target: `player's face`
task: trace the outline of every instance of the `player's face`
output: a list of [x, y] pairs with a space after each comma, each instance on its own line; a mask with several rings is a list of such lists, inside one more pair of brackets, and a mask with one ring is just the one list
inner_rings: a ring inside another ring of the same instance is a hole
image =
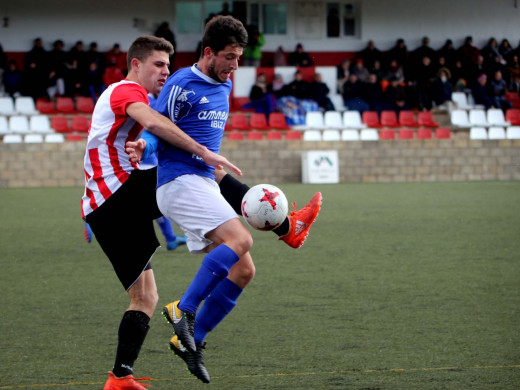
[[208, 66], [208, 75], [213, 79], [219, 82], [226, 82], [230, 77], [232, 72], [238, 69], [238, 61], [243, 53], [243, 48], [237, 45], [232, 45], [228, 45], [222, 50], [217, 53], [210, 52], [210, 58]]
[[160, 92], [170, 73], [168, 68], [169, 64], [169, 57], [167, 53], [162, 51], [153, 51], [151, 55], [143, 62], [140, 62], [137, 68], [137, 71], [141, 85], [150, 93], [158, 95]]

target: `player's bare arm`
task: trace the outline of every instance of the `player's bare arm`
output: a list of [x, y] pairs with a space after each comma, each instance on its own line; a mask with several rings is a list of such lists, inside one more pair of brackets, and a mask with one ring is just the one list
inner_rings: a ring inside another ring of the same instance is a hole
[[[140, 102], [136, 102], [129, 105], [126, 110], [128, 115], [138, 122], [151, 133], [171, 144], [185, 150], [200, 156], [204, 162], [217, 168], [227, 168], [241, 177], [242, 171], [224, 157], [209, 150], [204, 146], [195, 141], [167, 118], [157, 112], [144, 103]], [[141, 151], [141, 156], [135, 156], [135, 158], [143, 156]], [[140, 160], [130, 160], [135, 162]]]

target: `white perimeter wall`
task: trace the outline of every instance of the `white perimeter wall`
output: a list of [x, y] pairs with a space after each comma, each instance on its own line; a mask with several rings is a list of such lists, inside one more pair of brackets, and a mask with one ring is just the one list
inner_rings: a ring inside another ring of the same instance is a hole
[[[361, 37], [357, 39], [349, 38], [330, 40], [304, 40], [305, 49], [309, 51], [358, 51], [365, 47], [368, 40], [373, 39], [380, 50], [387, 50], [393, 46], [397, 38], [404, 38], [410, 51], [419, 46], [421, 37], [425, 35], [429, 36], [433, 48], [440, 48], [447, 38], [451, 38], [458, 48], [466, 35], [472, 35], [477, 46], [482, 47], [491, 36], [498, 39], [507, 38], [515, 48], [520, 40], [520, 0], [360, 0], [362, 12]], [[34, 37], [42, 37], [45, 47], [49, 49], [53, 40], [63, 39], [68, 50], [76, 40], [83, 40], [86, 45], [92, 41], [98, 41], [99, 51], [107, 51], [116, 41], [125, 50], [138, 35], [153, 33], [157, 25], [166, 20], [175, 27], [175, 0], [43, 0], [0, 0], [0, 42], [6, 52], [24, 52], [30, 50]], [[295, 7], [289, 7], [289, 36], [268, 36], [264, 51], [274, 51], [282, 42], [285, 52], [292, 51], [299, 40], [295, 35], [296, 30]], [[200, 36], [180, 36], [176, 34], [179, 52], [194, 51]], [[4, 17], [9, 17], [9, 28], [2, 27]], [[140, 19], [139, 25], [134, 26], [134, 18]], [[325, 0], [323, 4], [323, 20], [325, 20]]]

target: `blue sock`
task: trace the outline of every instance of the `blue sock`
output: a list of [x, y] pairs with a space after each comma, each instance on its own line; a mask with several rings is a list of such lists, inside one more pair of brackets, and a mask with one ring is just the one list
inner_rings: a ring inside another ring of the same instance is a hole
[[202, 343], [204, 340], [208, 332], [212, 330], [231, 312], [236, 305], [236, 302], [243, 290], [233, 282], [227, 278], [217, 285], [205, 301], [196, 317], [194, 338], [196, 343]]
[[223, 244], [218, 246], [204, 257], [202, 264], [187, 290], [181, 299], [178, 307], [182, 310], [192, 313], [196, 313], [200, 304], [228, 274], [230, 269], [239, 259], [238, 255], [229, 247]]
[[172, 226], [170, 222], [167, 218], [163, 216], [156, 219], [157, 222], [166, 240], [166, 242], [172, 242], [176, 240], [176, 236], [173, 230]]

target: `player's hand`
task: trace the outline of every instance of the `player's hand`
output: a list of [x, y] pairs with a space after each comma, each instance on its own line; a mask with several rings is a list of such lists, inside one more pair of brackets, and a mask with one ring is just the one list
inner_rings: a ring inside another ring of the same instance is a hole
[[227, 158], [223, 156], [207, 150], [205, 154], [202, 157], [203, 161], [209, 165], [213, 166], [217, 169], [222, 169], [226, 168], [239, 176], [242, 176], [242, 171], [236, 166], [227, 160]]
[[129, 156], [129, 160], [133, 163], [139, 163], [146, 147], [146, 141], [143, 139], [139, 139], [135, 141], [128, 141], [125, 146], [125, 150], [126, 152]]

